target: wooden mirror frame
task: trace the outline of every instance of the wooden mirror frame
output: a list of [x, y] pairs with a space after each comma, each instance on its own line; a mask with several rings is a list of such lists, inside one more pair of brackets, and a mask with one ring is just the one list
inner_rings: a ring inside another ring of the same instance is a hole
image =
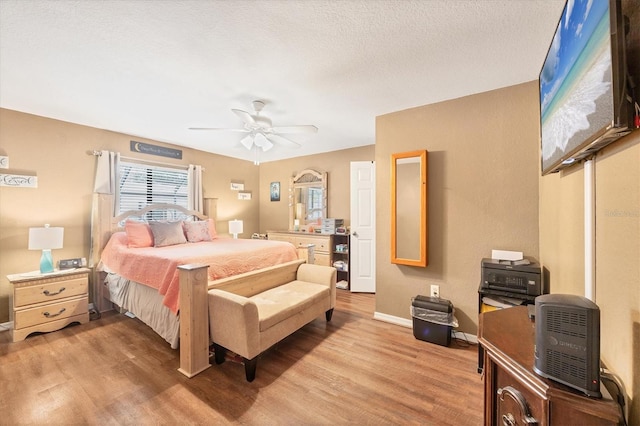
[[[391, 159], [391, 263], [395, 264], [424, 267], [428, 266], [428, 206], [427, 202], [428, 188], [427, 175], [428, 167], [426, 150], [418, 150], [409, 152], [392, 154]], [[403, 242], [398, 231], [398, 222], [400, 218], [403, 225], [407, 225], [407, 221], [400, 217], [398, 210], [398, 202], [399, 188], [403, 188], [403, 192], [411, 191], [409, 196], [419, 198], [419, 223], [412, 222], [418, 225], [413, 228], [406, 230], [402, 235], [419, 235], [419, 252], [414, 256], [398, 256], [405, 251], [399, 249]], [[413, 162], [414, 158], [420, 164], [419, 177], [413, 182], [399, 182], [398, 175], [398, 164]]]
[[[326, 172], [319, 172], [311, 169], [307, 169], [290, 178], [289, 195], [289, 230], [295, 230], [296, 209], [295, 196], [296, 189], [300, 189], [312, 187], [318, 187], [322, 189], [322, 219], [327, 218], [327, 199], [328, 195], [327, 174]], [[305, 226], [308, 224], [305, 220], [300, 226]]]

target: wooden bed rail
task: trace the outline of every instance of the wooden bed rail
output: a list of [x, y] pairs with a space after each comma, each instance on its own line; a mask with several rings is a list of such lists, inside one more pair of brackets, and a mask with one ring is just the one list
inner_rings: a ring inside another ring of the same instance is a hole
[[179, 266], [180, 293], [180, 365], [179, 372], [190, 378], [196, 375], [210, 367], [209, 358], [209, 327], [207, 290], [208, 292], [208, 265], [201, 265], [193, 264]]
[[298, 259], [267, 267], [223, 278], [208, 282], [208, 290], [216, 289], [229, 291], [231, 288], [233, 293], [248, 297], [262, 291], [264, 287], [270, 288], [276, 283], [292, 281], [296, 279], [297, 271], [300, 265], [306, 261], [303, 259]]

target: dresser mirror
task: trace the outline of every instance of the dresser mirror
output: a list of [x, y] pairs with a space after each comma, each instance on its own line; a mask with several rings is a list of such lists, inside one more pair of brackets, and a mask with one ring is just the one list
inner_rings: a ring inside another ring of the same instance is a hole
[[420, 150], [411, 152], [392, 154], [391, 163], [391, 262], [395, 264], [426, 267], [428, 263], [427, 248], [428, 227], [427, 214], [427, 150]]
[[302, 230], [307, 230], [310, 225], [321, 225], [323, 219], [327, 218], [327, 174], [310, 169], [306, 169], [291, 178], [289, 192], [289, 230], [297, 231]]

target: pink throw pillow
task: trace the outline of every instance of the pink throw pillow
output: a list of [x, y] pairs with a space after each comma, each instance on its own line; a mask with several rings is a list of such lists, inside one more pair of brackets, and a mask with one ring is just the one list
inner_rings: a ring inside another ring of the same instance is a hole
[[205, 221], [184, 221], [183, 224], [184, 231], [187, 241], [192, 243], [206, 241], [211, 241], [211, 237], [209, 231], [209, 224]]
[[217, 238], [217, 233], [215, 223], [216, 222], [211, 219], [207, 219], [207, 223], [209, 224], [209, 234], [212, 240]]
[[127, 237], [127, 244], [129, 248], [154, 247], [153, 235], [150, 226], [146, 223], [127, 220], [125, 223], [125, 230]]

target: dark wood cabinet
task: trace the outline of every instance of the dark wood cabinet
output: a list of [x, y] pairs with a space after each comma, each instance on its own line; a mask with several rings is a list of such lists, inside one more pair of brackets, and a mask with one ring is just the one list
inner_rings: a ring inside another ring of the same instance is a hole
[[484, 411], [485, 425], [524, 425], [528, 424], [541, 425], [623, 425], [623, 419], [620, 407], [610, 396], [603, 385], [602, 390], [603, 398], [599, 399], [591, 398], [566, 386], [540, 376], [533, 371], [534, 360], [535, 324], [529, 319], [526, 305], [480, 314], [478, 341], [484, 350]]
[[[527, 305], [534, 304], [536, 296], [497, 290], [483, 288], [480, 286], [478, 290], [478, 314], [484, 312], [483, 305], [483, 296], [494, 297], [506, 297], [512, 299], [516, 299], [520, 300], [522, 305]], [[481, 345], [478, 345], [478, 373], [482, 373], [484, 361], [484, 351]]]
[[349, 255], [350, 245], [350, 235], [336, 234], [333, 237], [333, 253], [332, 255], [333, 265], [337, 270], [337, 287], [343, 289], [348, 289], [350, 280], [350, 259]]

